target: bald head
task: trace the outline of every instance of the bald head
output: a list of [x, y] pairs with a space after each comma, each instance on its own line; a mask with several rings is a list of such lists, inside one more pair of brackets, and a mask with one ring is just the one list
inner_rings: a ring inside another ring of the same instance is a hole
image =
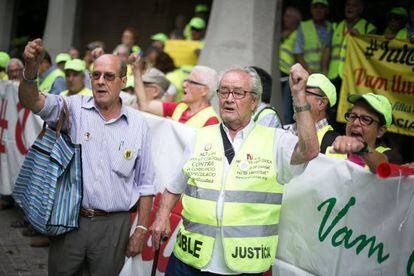
[[119, 74], [120, 78], [126, 76], [127, 70], [127, 66], [125, 62], [118, 56], [111, 54], [105, 54], [101, 56], [94, 62], [94, 69], [99, 63], [99, 65], [103, 64], [108, 66], [109, 67], [114, 71]]

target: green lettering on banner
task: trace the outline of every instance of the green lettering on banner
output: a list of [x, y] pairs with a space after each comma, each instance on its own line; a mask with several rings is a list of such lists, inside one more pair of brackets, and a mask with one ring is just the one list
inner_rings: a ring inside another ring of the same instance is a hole
[[406, 271], [407, 275], [412, 276], [414, 276], [414, 251], [412, 252], [407, 264], [407, 268]]
[[[378, 243], [376, 246], [376, 237], [374, 236], [367, 238], [367, 236], [363, 234], [357, 237], [351, 242], [351, 238], [354, 231], [345, 226], [341, 228], [334, 232], [332, 236], [331, 243], [333, 247], [337, 247], [343, 245], [345, 249], [349, 249], [356, 246], [356, 254], [359, 255], [369, 244], [368, 254], [368, 258], [372, 258], [370, 257], [377, 251], [377, 263], [380, 264], [389, 258], [390, 254], [383, 255], [384, 246], [383, 243]], [[351, 207], [355, 205], [356, 201], [355, 197], [351, 197], [347, 203], [338, 213], [327, 228], [325, 229], [326, 224], [337, 201], [337, 198], [330, 198], [321, 203], [317, 208], [319, 212], [326, 204], [327, 206], [326, 211], [323, 217], [319, 228], [318, 235], [320, 242], [323, 242], [336, 225], [345, 217]]]

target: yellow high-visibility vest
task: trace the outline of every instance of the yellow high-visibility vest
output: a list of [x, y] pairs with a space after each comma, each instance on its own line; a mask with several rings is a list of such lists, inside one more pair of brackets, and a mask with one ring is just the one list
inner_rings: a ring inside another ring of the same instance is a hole
[[40, 83], [38, 88], [40, 92], [49, 93], [49, 92], [51, 89], [53, 84], [57, 77], [61, 77], [65, 78], [65, 75], [63, 71], [58, 68], [57, 68], [46, 76], [46, 78]]
[[[192, 126], [196, 128], [202, 128], [208, 120], [212, 117], [218, 117], [212, 106], [208, 106], [192, 116], [189, 120], [184, 123], [191, 126]], [[182, 115], [188, 107], [187, 104], [183, 103], [179, 103], [175, 109], [172, 115], [172, 119], [178, 122]]]
[[[232, 271], [243, 273], [258, 273], [267, 271], [274, 262], [278, 240], [278, 225], [282, 200], [283, 186], [277, 183], [277, 178], [275, 170], [273, 144], [276, 129], [257, 125], [248, 136], [231, 163], [228, 174], [222, 185], [222, 181], [225, 155], [219, 125], [214, 125], [197, 130], [195, 149], [194, 153], [182, 169], [189, 179], [182, 200], [183, 208], [182, 213], [183, 224], [180, 228], [174, 248], [174, 255], [183, 262], [196, 268], [204, 268], [211, 260], [216, 234], [220, 231], [222, 235], [225, 262]], [[221, 191], [224, 191], [223, 215], [220, 220], [217, 216], [217, 204]]]
[[[347, 24], [346, 20], [342, 20], [337, 26], [334, 26], [334, 31], [331, 42], [331, 50], [329, 66], [328, 73], [328, 78], [332, 80], [338, 77], [338, 76], [342, 78], [343, 74], [347, 43], [349, 35], [348, 30]], [[376, 27], [364, 19], [360, 19], [353, 27], [361, 34], [371, 33]]]
[[279, 55], [279, 67], [282, 73], [289, 74], [290, 67], [294, 65], [295, 61], [294, 56], [293, 54], [296, 41], [297, 31], [293, 31], [287, 38], [283, 40], [280, 46]]
[[[304, 41], [303, 50], [303, 57], [305, 61], [309, 67], [313, 72], [321, 72], [321, 62], [324, 49], [320, 40], [317, 33], [313, 20], [308, 20], [300, 22], [300, 28], [302, 29]], [[332, 27], [330, 22], [326, 21], [327, 26], [327, 30], [329, 33]]]

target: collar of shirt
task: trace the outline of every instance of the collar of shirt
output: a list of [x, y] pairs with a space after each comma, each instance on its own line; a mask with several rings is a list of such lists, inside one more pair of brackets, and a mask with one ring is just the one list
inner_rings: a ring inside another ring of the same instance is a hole
[[[89, 109], [95, 109], [100, 115], [103, 118], [99, 109], [96, 107], [95, 102], [93, 97], [84, 97], [83, 101], [82, 102], [82, 108]], [[120, 114], [116, 119], [112, 119], [106, 122], [107, 123], [111, 123], [116, 121], [123, 117], [126, 121], [128, 124], [128, 111], [126, 106], [123, 102], [121, 98], [118, 99], [121, 101], [121, 110]]]
[[[329, 125], [329, 123], [327, 119], [325, 118], [319, 121], [315, 124], [316, 131], [318, 131], [320, 130], [327, 125]], [[297, 136], [298, 134], [297, 127], [297, 123], [294, 123], [294, 124], [286, 126], [288, 131], [292, 133]]]
[[252, 118], [251, 119], [248, 125], [243, 128], [242, 130], [238, 131], [235, 137], [233, 142], [229, 134], [229, 130], [225, 125], [223, 122], [223, 128], [236, 153], [238, 152], [242, 145], [244, 141], [253, 129], [255, 126], [255, 124]]

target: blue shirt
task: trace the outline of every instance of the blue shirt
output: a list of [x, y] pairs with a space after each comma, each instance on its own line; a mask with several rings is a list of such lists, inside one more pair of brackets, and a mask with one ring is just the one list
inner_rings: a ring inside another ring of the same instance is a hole
[[[140, 196], [155, 195], [154, 176], [154, 170], [151, 158], [149, 129], [143, 117], [138, 111], [123, 105], [119, 118], [106, 121], [95, 106], [93, 97], [75, 95], [65, 98], [69, 109], [70, 117], [70, 135], [74, 143], [82, 145], [83, 196], [82, 207], [90, 209], [98, 209], [110, 212], [121, 211], [127, 211], [136, 203]], [[58, 120], [59, 114], [63, 107], [63, 97], [57, 95], [47, 94], [44, 108], [37, 114], [49, 124], [54, 125]]]

